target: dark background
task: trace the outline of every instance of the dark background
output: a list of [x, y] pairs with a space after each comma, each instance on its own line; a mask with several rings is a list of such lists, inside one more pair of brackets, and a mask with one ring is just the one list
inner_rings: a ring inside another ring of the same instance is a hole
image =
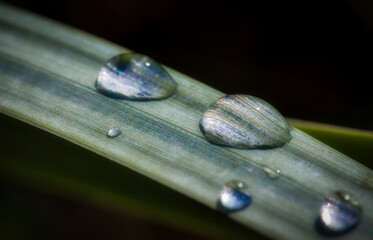
[[226, 93], [246, 93], [265, 99], [280, 110], [285, 116], [340, 125], [373, 130], [373, 98], [370, 85], [373, 75], [372, 67], [373, 49], [373, 1], [368, 0], [346, 1], [307, 0], [299, 1], [214, 1], [180, 1], [160, 0], [156, 1], [134, 0], [92, 0], [88, 1], [66, 0], [49, 1], [33, 0], [6, 0], [8, 2], [107, 39], [135, 51], [148, 55], [162, 63], [193, 77]]
[[[5, 0], [5, 2], [24, 8], [101, 37], [138, 52], [148, 55], [162, 63], [197, 79], [226, 93], [246, 93], [265, 99], [281, 111], [285, 116], [358, 128], [373, 130], [373, 97], [370, 82], [373, 76], [372, 66], [373, 46], [373, 0], [346, 1], [308, 0], [294, 2], [286, 1], [238, 1], [215, 2], [201, 1], [174, 1], [160, 0], [156, 1], [100, 0], [83, 1], [71, 0], [43, 1], [39, 0]], [[30, 232], [17, 231], [21, 239], [197, 239], [196, 235], [167, 227], [131, 216], [125, 216], [88, 206], [56, 196], [49, 195], [0, 181], [1, 189], [5, 197], [3, 206], [9, 213], [10, 219], [5, 226], [30, 227]], [[7, 227], [9, 232], [16, 233], [18, 228]], [[38, 212], [42, 208], [48, 209], [43, 213]], [[36, 237], [41, 233], [43, 238]]]

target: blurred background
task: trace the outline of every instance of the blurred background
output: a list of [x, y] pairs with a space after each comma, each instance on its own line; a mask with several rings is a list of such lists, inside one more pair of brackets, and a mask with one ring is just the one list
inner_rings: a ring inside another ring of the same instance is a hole
[[[265, 99], [282, 112], [283, 116], [369, 130], [373, 130], [373, 96], [370, 84], [373, 78], [373, 1], [368, 0], [332, 1], [311, 0], [297, 1], [192, 1], [181, 0], [177, 1], [165, 0], [152, 1], [138, 0], [112, 0], [98, 1], [56, 0], [52, 1], [32, 0], [4, 0], [9, 3], [96, 35], [130, 49], [147, 55], [170, 67], [182, 72], [226, 93], [245, 93]], [[26, 198], [31, 199], [29, 204], [42, 205], [53, 210], [45, 212], [53, 212], [53, 217], [41, 215], [40, 226], [42, 232], [51, 229], [53, 238], [62, 239], [118, 239], [126, 233], [127, 239], [197, 239], [196, 235], [130, 217], [125, 217], [53, 196], [48, 196], [7, 184], [3, 184], [8, 196], [12, 196], [20, 202]], [[13, 203], [18, 201], [8, 200]]]

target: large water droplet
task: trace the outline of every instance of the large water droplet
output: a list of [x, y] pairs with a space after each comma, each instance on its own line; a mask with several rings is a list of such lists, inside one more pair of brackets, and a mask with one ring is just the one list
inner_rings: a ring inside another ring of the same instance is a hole
[[223, 212], [225, 213], [229, 213], [241, 210], [249, 206], [252, 200], [251, 196], [247, 190], [248, 188], [242, 182], [236, 181], [232, 181], [226, 184], [225, 184], [221, 192], [220, 193], [220, 197], [218, 203], [218, 209]]
[[121, 130], [119, 128], [115, 127], [114, 128], [110, 128], [107, 133], [107, 136], [111, 138], [113, 138], [119, 136], [121, 134]]
[[168, 97], [175, 93], [178, 85], [162, 66], [155, 61], [148, 57], [140, 54], [132, 53], [116, 55], [104, 64], [100, 71], [95, 85], [97, 90], [102, 93], [113, 98], [137, 100], [150, 100], [163, 99]]
[[280, 170], [278, 169], [273, 169], [266, 166], [265, 165], [262, 169], [266, 174], [269, 178], [274, 179], [276, 179], [280, 177]]
[[247, 149], [260, 148], [269, 148], [278, 147], [283, 145], [290, 141], [291, 137], [290, 132], [291, 128], [287, 122], [278, 111], [265, 101], [255, 97], [247, 95], [228, 95], [217, 100], [206, 110], [200, 122], [201, 131], [210, 142], [221, 145]]
[[325, 200], [322, 204], [320, 210], [320, 216], [317, 222], [317, 227], [320, 233], [327, 235], [337, 235], [345, 232], [349, 230], [358, 225], [361, 219], [361, 208], [356, 200], [354, 199], [348, 194], [338, 191], [334, 193], [327, 196]]

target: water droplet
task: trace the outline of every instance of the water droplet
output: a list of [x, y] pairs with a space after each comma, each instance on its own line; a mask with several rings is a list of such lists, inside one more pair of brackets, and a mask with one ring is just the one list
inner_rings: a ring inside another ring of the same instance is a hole
[[120, 99], [139, 100], [152, 100], [163, 99], [169, 97], [175, 93], [177, 88], [177, 84], [174, 80], [160, 64], [148, 57], [140, 54], [132, 53], [116, 55], [104, 64], [100, 71], [95, 85], [97, 90], [107, 96]]
[[236, 181], [232, 181], [226, 184], [225, 184], [221, 192], [220, 193], [220, 197], [218, 201], [218, 209], [223, 212], [225, 213], [229, 213], [241, 210], [249, 206], [252, 200], [251, 196], [248, 192], [247, 189], [248, 189], [246, 185], [245, 186], [242, 182]]
[[270, 168], [265, 166], [265, 167], [262, 168], [262, 169], [266, 174], [269, 178], [274, 179], [276, 179], [280, 177], [280, 170], [278, 169], [272, 169]]
[[119, 128], [115, 127], [114, 128], [110, 128], [107, 133], [107, 136], [111, 138], [113, 138], [119, 136], [121, 134], [121, 130]]
[[316, 223], [317, 228], [319, 232], [325, 235], [336, 235], [344, 233], [358, 225], [361, 220], [361, 208], [359, 205], [359, 203], [348, 194], [340, 191], [334, 193], [327, 196], [325, 200], [322, 204], [320, 210], [320, 216]]
[[255, 97], [247, 95], [228, 95], [217, 100], [206, 110], [200, 122], [200, 127], [202, 132], [209, 141], [216, 144], [221, 145], [247, 149], [260, 148], [269, 148], [278, 147], [283, 145], [290, 141], [291, 137], [290, 132], [291, 128], [287, 122], [278, 111], [265, 101]]

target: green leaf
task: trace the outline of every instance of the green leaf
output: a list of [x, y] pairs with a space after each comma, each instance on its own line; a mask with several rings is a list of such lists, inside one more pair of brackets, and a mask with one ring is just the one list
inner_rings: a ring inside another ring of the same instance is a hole
[[373, 132], [342, 127], [319, 123], [305, 121], [293, 119], [288, 120], [295, 126], [300, 129], [321, 141], [336, 149], [349, 156], [355, 159], [359, 162], [372, 169], [373, 169], [373, 153], [372, 149], [373, 145]]
[[[315, 229], [315, 222], [319, 214], [319, 209], [325, 195], [339, 190], [346, 191], [357, 197], [363, 208], [363, 220], [358, 227], [345, 236], [355, 239], [365, 239], [373, 234], [373, 195], [370, 189], [373, 171], [295, 128], [291, 132], [292, 140], [282, 147], [264, 150], [242, 150], [214, 145], [206, 140], [200, 131], [198, 123], [206, 107], [224, 94], [171, 69], [166, 69], [179, 84], [178, 93], [165, 100], [150, 102], [138, 102], [112, 99], [99, 94], [93, 86], [101, 65], [113, 56], [128, 50], [84, 33], [5, 5], [0, 5], [0, 108], [1, 112], [54, 134], [125, 166], [215, 210], [220, 192], [224, 184], [232, 180], [239, 180], [249, 186], [253, 201], [249, 208], [228, 216], [244, 225], [274, 239], [313, 239], [324, 238]], [[161, 187], [153, 187], [151, 180], [140, 189], [138, 180], [124, 181], [131, 171], [108, 164], [109, 160], [101, 160], [107, 167], [89, 159], [81, 162], [51, 153], [49, 159], [43, 155], [28, 158], [25, 145], [19, 144], [25, 156], [12, 158], [10, 154], [1, 163], [2, 177], [13, 181], [24, 182], [50, 190], [54, 188], [68, 192], [72, 196], [101, 204], [121, 207], [130, 205], [150, 215], [161, 215], [158, 219], [172, 219], [176, 225], [187, 225], [191, 222], [198, 222], [189, 226], [199, 225], [197, 217], [192, 217], [188, 220], [187, 210], [175, 204], [175, 208], [165, 200], [170, 196], [179, 204], [183, 198], [178, 195], [173, 198], [170, 190], [163, 191]], [[281, 171], [281, 177], [275, 180], [268, 178], [263, 169], [264, 165]], [[120, 128], [123, 133], [117, 138], [106, 138], [107, 129], [114, 126]], [[44, 145], [31, 138], [29, 147], [43, 149]], [[156, 211], [156, 200], [165, 205], [160, 209], [169, 211], [165, 214]], [[24, 134], [9, 128], [10, 136], [17, 135], [20, 142]], [[208, 213], [202, 223], [203, 229], [209, 227]], [[154, 199], [143, 199], [142, 192], [149, 193]], [[174, 214], [180, 211], [183, 217], [180, 222]], [[141, 205], [139, 199], [150, 204]], [[231, 231], [230, 226], [221, 232]], [[10, 145], [18, 147], [17, 141]], [[134, 198], [127, 198], [134, 192]], [[102, 174], [102, 179], [95, 178]]]

